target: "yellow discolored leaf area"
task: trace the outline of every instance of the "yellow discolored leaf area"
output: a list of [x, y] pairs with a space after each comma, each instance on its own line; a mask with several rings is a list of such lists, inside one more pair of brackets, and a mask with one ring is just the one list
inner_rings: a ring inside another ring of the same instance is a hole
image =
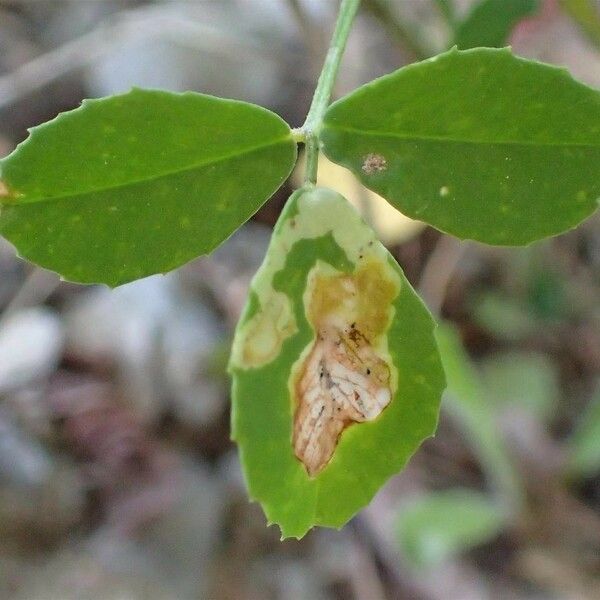
[[310, 476], [315, 476], [324, 468], [332, 457], [343, 430], [353, 424], [375, 419], [389, 403], [393, 396], [395, 385], [391, 361], [387, 358], [385, 332], [393, 315], [392, 302], [399, 292], [399, 284], [388, 275], [389, 267], [376, 256], [362, 258], [355, 272], [351, 274], [340, 273], [319, 262], [309, 275], [304, 301], [308, 319], [315, 333], [315, 339], [296, 370], [294, 389], [295, 410], [292, 442], [295, 454], [302, 462]]
[[265, 303], [264, 310], [258, 312], [246, 325], [244, 343], [241, 347], [241, 355], [239, 359], [246, 367], [255, 368], [267, 363], [274, 359], [279, 353], [282, 342], [296, 331], [296, 327], [291, 310], [290, 303], [286, 295], [272, 291]]
[[15, 192], [11, 191], [4, 181], [0, 180], [0, 203], [2, 202], [6, 203], [8, 201], [12, 200], [19, 196]]

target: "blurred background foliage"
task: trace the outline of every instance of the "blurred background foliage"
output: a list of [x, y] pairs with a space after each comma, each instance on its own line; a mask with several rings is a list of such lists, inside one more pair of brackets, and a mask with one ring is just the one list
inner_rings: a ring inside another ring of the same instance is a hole
[[[280, 542], [257, 506], [248, 502], [229, 432], [226, 363], [231, 332], [245, 299], [248, 283], [264, 255], [271, 228], [297, 174], [249, 223], [213, 254], [165, 277], [153, 277], [115, 289], [74, 286], [17, 259], [7, 242], [0, 245], [0, 597], [10, 599], [124, 598], [299, 599], [495, 599], [600, 599], [600, 219], [597, 215], [569, 234], [524, 248], [504, 249], [457, 241], [399, 215], [340, 168], [322, 160], [320, 181], [343, 192], [373, 225], [442, 324], [438, 334], [449, 382], [437, 437], [426, 442], [405, 471], [390, 481], [368, 508], [341, 531], [314, 530], [301, 542]], [[197, 91], [256, 102], [277, 111], [294, 126], [302, 124], [323, 58], [337, 3], [333, 0], [221, 0], [155, 1], [133, 0], [0, 0], [0, 156], [27, 136], [26, 128], [77, 106], [82, 99], [124, 91], [133, 85]], [[338, 96], [373, 78], [457, 44], [461, 47], [511, 44], [517, 54], [565, 66], [579, 79], [600, 88], [600, 6], [596, 0], [364, 0], [335, 91]]]

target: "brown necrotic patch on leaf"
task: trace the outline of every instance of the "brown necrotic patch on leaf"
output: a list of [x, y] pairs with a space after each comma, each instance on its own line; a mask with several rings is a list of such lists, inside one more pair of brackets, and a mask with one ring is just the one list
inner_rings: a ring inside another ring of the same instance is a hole
[[294, 385], [295, 407], [292, 442], [295, 454], [302, 462], [310, 476], [315, 476], [325, 467], [333, 455], [341, 434], [351, 424], [374, 420], [390, 402], [393, 394], [391, 368], [381, 349], [381, 339], [387, 329], [392, 313], [391, 303], [399, 291], [397, 283], [386, 277], [387, 266], [381, 259], [373, 258], [364, 261], [354, 274], [328, 273], [318, 266], [310, 273], [305, 298], [308, 319], [315, 332], [315, 340], [300, 367]]

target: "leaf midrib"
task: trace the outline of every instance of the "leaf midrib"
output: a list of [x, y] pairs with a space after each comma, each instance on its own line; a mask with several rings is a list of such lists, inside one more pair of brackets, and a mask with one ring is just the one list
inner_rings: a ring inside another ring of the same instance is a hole
[[323, 129], [347, 133], [351, 133], [368, 136], [377, 136], [398, 139], [404, 141], [433, 141], [450, 143], [465, 144], [499, 146], [528, 146], [551, 147], [585, 148], [600, 149], [600, 143], [596, 144], [590, 143], [570, 143], [538, 142], [525, 140], [521, 141], [505, 140], [496, 141], [468, 139], [462, 139], [450, 137], [423, 135], [411, 135], [402, 133], [385, 131], [361, 129], [349, 127], [343, 127], [332, 125], [326, 123]]
[[[261, 144], [249, 147], [240, 152], [235, 152], [224, 155], [181, 168], [156, 174], [143, 179], [136, 179], [110, 186], [90, 189], [79, 192], [75, 191], [54, 196], [41, 196], [37, 198], [30, 198], [25, 195], [22, 199], [18, 198], [3, 202], [0, 202], [1, 207], [12, 207], [49, 202], [71, 198], [80, 198], [97, 194], [121, 189], [155, 181], [175, 175], [183, 174], [232, 159], [236, 159], [249, 154], [292, 140], [289, 134], [284, 137], [272, 140], [266, 143]], [[16, 190], [17, 195], [20, 190]]]

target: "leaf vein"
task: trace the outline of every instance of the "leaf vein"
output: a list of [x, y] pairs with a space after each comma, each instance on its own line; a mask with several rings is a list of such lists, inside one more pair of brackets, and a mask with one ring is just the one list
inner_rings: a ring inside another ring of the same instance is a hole
[[410, 142], [419, 141], [436, 141], [450, 143], [473, 144], [497, 146], [529, 146], [552, 147], [585, 148], [600, 149], [600, 143], [596, 144], [588, 143], [571, 143], [539, 142], [531, 140], [506, 140], [494, 141], [470, 139], [458, 139], [450, 137], [423, 135], [411, 135], [400, 133], [361, 129], [349, 127], [342, 127], [329, 125], [325, 125], [325, 130], [329, 130], [334, 132], [351, 133], [367, 136], [377, 136], [397, 139]]
[[74, 191], [54, 196], [44, 196], [29, 198], [19, 198], [2, 204], [6, 207], [20, 207], [30, 204], [36, 204], [71, 198], [76, 199], [80, 199], [85, 196], [92, 196], [98, 194], [121, 189], [160, 180], [174, 175], [183, 174], [217, 164], [232, 159], [236, 159], [285, 142], [292, 138], [287, 137], [275, 139], [265, 143], [245, 148], [243, 151], [231, 153], [214, 158], [179, 169], [150, 176], [146, 178], [133, 180], [101, 188], [95, 188], [79, 192]]

